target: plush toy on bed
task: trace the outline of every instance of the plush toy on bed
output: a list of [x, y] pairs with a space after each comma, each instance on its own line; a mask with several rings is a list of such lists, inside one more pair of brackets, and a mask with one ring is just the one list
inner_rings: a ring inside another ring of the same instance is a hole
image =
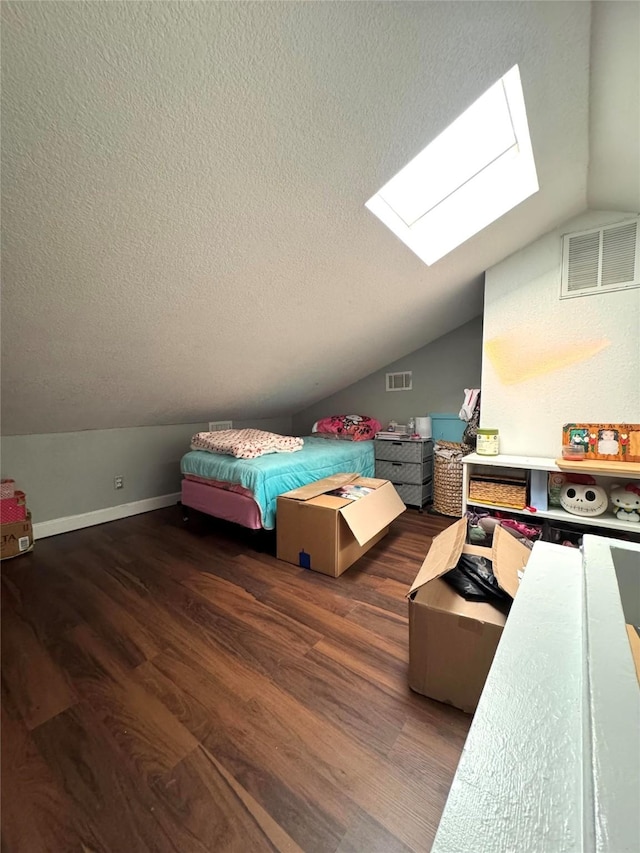
[[611, 501], [614, 506], [614, 511], [617, 518], [623, 520], [633, 522], [640, 522], [640, 484], [636, 483], [629, 483], [624, 486], [616, 486], [611, 489], [610, 495]]
[[377, 432], [381, 431], [381, 424], [375, 419], [367, 416], [357, 415], [339, 415], [322, 418], [313, 425], [312, 434], [325, 437], [341, 438], [355, 441], [370, 440], [375, 438]]

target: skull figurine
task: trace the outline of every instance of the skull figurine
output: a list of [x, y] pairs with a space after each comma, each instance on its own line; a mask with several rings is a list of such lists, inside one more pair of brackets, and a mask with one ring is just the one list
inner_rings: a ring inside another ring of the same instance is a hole
[[569, 513], [587, 517], [594, 517], [602, 514], [608, 509], [608, 498], [606, 490], [602, 487], [597, 485], [587, 485], [575, 483], [567, 483], [561, 488], [560, 499], [561, 506]]

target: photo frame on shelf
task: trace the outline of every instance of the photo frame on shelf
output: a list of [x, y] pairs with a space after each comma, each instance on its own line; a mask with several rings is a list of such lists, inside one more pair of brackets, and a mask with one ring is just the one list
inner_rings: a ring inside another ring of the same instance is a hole
[[563, 426], [562, 445], [579, 447], [583, 449], [585, 462], [599, 460], [613, 463], [620, 462], [640, 463], [640, 424], [610, 423], [568, 423]]

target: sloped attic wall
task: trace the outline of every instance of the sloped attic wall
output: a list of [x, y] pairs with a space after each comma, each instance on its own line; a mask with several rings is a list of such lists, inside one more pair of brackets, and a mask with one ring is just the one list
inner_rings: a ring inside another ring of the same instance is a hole
[[[385, 425], [392, 419], [404, 424], [409, 416], [423, 416], [429, 413], [458, 413], [464, 399], [464, 388], [480, 388], [482, 353], [482, 319], [478, 317], [450, 333], [373, 373], [356, 383], [294, 415], [293, 430], [300, 435], [309, 434], [313, 423], [321, 417], [337, 414], [359, 414], [375, 417]], [[412, 371], [412, 391], [387, 392], [385, 378], [386, 372]]]
[[[505, 2], [225, 2], [50, 2], [1, 2], [3, 81], [3, 427], [5, 434], [37, 433], [285, 415], [354, 382], [480, 313], [482, 271], [586, 206], [590, 11], [589, 3]], [[425, 266], [364, 208], [365, 201], [516, 62], [520, 65], [541, 191], [431, 268]]]

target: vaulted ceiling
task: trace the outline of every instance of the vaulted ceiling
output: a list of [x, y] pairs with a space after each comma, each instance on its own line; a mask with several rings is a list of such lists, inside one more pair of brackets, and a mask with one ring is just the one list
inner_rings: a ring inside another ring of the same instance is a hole
[[[233, 2], [2, 2], [3, 122], [3, 432], [44, 432], [275, 415], [294, 412], [450, 331], [482, 311], [482, 271], [587, 207], [590, 185], [598, 205], [636, 210], [640, 203], [633, 189], [633, 141], [612, 138], [590, 111], [590, 86], [597, 106], [621, 120], [610, 100], [624, 97], [607, 84], [608, 36], [594, 31], [595, 61], [591, 62], [591, 4], [582, 2]], [[520, 67], [540, 185], [540, 192], [433, 266], [427, 267], [364, 208], [364, 201], [516, 62]], [[589, 163], [590, 122], [599, 162]]]

